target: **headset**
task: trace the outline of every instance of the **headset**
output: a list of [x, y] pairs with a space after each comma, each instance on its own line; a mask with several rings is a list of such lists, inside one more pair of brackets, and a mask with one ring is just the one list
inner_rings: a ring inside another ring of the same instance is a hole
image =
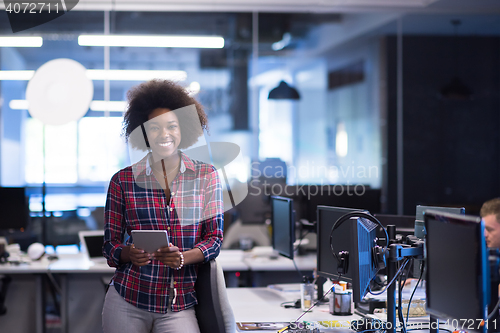
[[372, 249], [372, 256], [373, 262], [378, 270], [382, 269], [386, 267], [386, 262], [385, 255], [388, 245], [388, 235], [386, 230], [380, 221], [370, 214], [360, 211], [358, 212], [353, 212], [345, 214], [336, 221], [331, 230], [330, 237], [330, 245], [331, 251], [334, 256], [337, 260], [337, 271], [339, 275], [344, 275], [348, 272], [349, 264], [349, 251], [342, 251], [338, 253], [335, 251], [333, 243], [333, 234], [336, 229], [343, 223], [353, 217], [364, 218], [374, 223], [376, 223], [382, 227], [386, 235], [386, 243], [383, 248], [376, 244]]

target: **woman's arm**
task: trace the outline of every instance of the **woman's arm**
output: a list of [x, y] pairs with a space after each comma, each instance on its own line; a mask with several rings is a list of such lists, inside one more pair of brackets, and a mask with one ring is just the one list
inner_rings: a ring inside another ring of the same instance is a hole
[[125, 216], [126, 202], [123, 190], [119, 181], [118, 174], [115, 174], [111, 180], [108, 190], [105, 211], [105, 234], [103, 250], [103, 254], [107, 258], [110, 266], [115, 267], [125, 263], [132, 262], [134, 265], [141, 266], [147, 265], [150, 261], [150, 256], [141, 249], [136, 248], [132, 245], [128, 246], [123, 245], [123, 239], [126, 229]]
[[117, 173], [111, 179], [108, 189], [106, 201], [104, 219], [105, 217], [104, 232], [103, 254], [107, 259], [110, 266], [115, 267], [119, 266], [121, 262], [121, 255], [123, 248], [122, 241], [125, 229], [124, 224], [125, 198], [124, 200], [123, 190], [120, 186]]
[[216, 169], [212, 166], [212, 171], [207, 176], [204, 207], [202, 221], [203, 234], [202, 239], [194, 246], [203, 252], [204, 261], [205, 263], [217, 257], [221, 248], [223, 237], [223, 220], [224, 206], [221, 182]]

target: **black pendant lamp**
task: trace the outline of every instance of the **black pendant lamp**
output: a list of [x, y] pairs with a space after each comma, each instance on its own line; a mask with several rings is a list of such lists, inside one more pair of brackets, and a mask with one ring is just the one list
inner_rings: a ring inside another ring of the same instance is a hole
[[281, 81], [277, 87], [273, 89], [269, 92], [268, 99], [282, 99], [299, 100], [300, 96], [297, 90], [294, 88], [288, 85], [285, 81]]

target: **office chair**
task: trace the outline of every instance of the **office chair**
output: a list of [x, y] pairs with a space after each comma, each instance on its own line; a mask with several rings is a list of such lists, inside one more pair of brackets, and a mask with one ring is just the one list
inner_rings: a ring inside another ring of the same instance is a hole
[[236, 333], [236, 324], [233, 312], [228, 301], [224, 277], [222, 269], [214, 259], [210, 261], [199, 265], [197, 279], [195, 287], [198, 303], [195, 307], [196, 315], [201, 333]]

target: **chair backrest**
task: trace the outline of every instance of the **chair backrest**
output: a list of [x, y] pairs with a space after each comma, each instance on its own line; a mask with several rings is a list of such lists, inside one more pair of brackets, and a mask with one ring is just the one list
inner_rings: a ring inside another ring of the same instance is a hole
[[212, 260], [199, 266], [197, 279], [195, 287], [198, 303], [195, 307], [199, 328], [201, 333], [233, 333], [237, 330], [232, 310], [229, 305], [226, 294], [224, 277], [221, 268], [217, 266], [216, 260]]

